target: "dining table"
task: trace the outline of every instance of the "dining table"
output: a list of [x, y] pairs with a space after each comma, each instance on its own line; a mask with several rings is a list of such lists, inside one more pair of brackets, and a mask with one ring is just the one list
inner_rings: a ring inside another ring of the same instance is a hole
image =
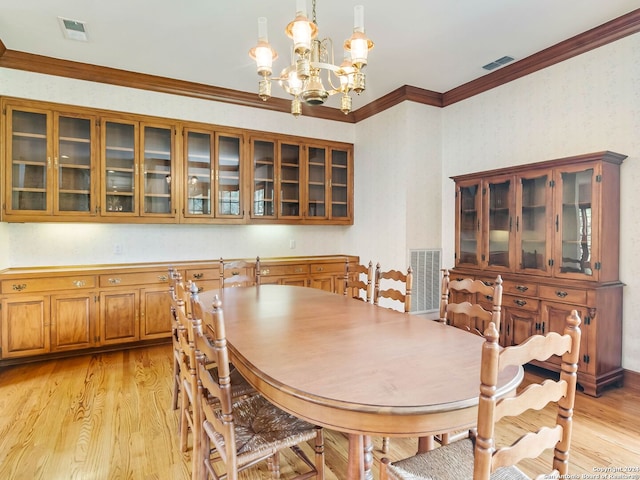
[[[311, 423], [347, 434], [349, 439], [347, 472], [343, 472], [347, 480], [371, 480], [373, 463], [372, 436], [429, 438], [435, 434], [472, 428], [476, 423], [480, 378], [482, 337], [440, 322], [361, 301], [342, 295], [308, 287], [281, 285], [261, 285], [201, 291], [194, 299], [210, 310], [216, 295], [221, 301], [231, 362], [258, 392], [278, 407]], [[523, 368], [506, 368], [500, 375], [497, 396], [512, 395], [523, 378]]]

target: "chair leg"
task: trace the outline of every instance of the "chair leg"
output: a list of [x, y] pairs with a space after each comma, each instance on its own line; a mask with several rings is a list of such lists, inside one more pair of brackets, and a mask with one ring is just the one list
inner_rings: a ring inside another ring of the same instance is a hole
[[189, 399], [185, 389], [182, 387], [180, 395], [180, 420], [179, 427], [180, 447], [182, 452], [186, 452], [188, 448], [188, 437], [189, 423], [187, 419], [187, 410], [189, 407]]
[[380, 460], [380, 473], [379, 480], [388, 480], [387, 467], [387, 466], [390, 462], [388, 458], [384, 457]]
[[316, 427], [315, 450], [315, 467], [317, 472], [316, 476], [317, 480], [324, 480], [324, 470], [325, 466], [324, 449], [324, 435], [322, 427]]
[[383, 437], [382, 441], [382, 445], [381, 449], [382, 453], [387, 454], [389, 450], [390, 442], [390, 437]]

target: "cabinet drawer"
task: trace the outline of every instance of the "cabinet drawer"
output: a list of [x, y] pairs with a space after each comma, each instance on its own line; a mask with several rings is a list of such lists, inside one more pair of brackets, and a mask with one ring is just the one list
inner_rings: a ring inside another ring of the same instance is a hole
[[503, 299], [502, 303], [503, 307], [510, 308], [516, 308], [529, 311], [539, 311], [540, 301], [536, 299], [532, 299], [525, 296], [503, 295]]
[[168, 271], [163, 271], [132, 273], [122, 273], [106, 274], [100, 275], [100, 287], [121, 286], [140, 285], [144, 285], [168, 283]]
[[78, 276], [25, 279], [6, 280], [2, 281], [2, 285], [1, 290], [3, 294], [19, 293], [24, 292], [37, 292], [67, 290], [73, 290], [81, 288], [94, 288], [96, 284], [96, 280], [94, 276], [90, 275], [78, 275]]
[[540, 296], [546, 299], [557, 301], [561, 301], [569, 303], [586, 304], [586, 298], [587, 294], [586, 290], [567, 288], [561, 285], [555, 287], [544, 285], [540, 285]]
[[505, 280], [503, 283], [503, 294], [512, 294], [518, 296], [537, 296], [538, 292], [538, 284], [535, 284], [524, 281]]
[[343, 273], [344, 275], [345, 269], [345, 263], [325, 263], [321, 264], [310, 264], [310, 274], [325, 273]]
[[299, 275], [307, 275], [309, 271], [309, 265], [300, 264], [298, 265], [261, 265], [260, 272], [261, 276], [276, 276]]
[[208, 280], [219, 280], [220, 274], [220, 270], [217, 268], [204, 268], [200, 269], [191, 269], [186, 271], [185, 280], [199, 281]]

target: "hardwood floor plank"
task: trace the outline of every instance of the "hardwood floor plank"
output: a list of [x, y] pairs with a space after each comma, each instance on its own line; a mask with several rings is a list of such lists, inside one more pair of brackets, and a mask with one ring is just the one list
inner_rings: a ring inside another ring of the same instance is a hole
[[[172, 383], [172, 347], [165, 345], [8, 367], [0, 371], [0, 479], [23, 480], [189, 480], [191, 468], [191, 452], [180, 453], [177, 436], [178, 414], [171, 407]], [[640, 391], [627, 387], [608, 390], [598, 399], [579, 393], [576, 399], [570, 466], [570, 474], [594, 474], [594, 468], [615, 467], [638, 467], [640, 463]], [[325, 430], [326, 480], [342, 480], [345, 476], [347, 457], [347, 438], [338, 432]], [[540, 419], [552, 422], [555, 412], [547, 409], [539, 413], [528, 413], [521, 418], [500, 421], [500, 438], [510, 438], [516, 436], [518, 426], [525, 426]], [[415, 453], [417, 446], [416, 438], [393, 438], [388, 458], [404, 458]], [[281, 461], [282, 479], [303, 468], [295, 456], [285, 453]], [[546, 452], [543, 460], [530, 461], [520, 465], [528, 474], [538, 473], [550, 463], [551, 452]], [[242, 480], [261, 480], [270, 478], [266, 466], [262, 464], [240, 474]], [[374, 476], [378, 478], [381, 438], [374, 438]], [[539, 376], [533, 369], [525, 375], [525, 383]], [[311, 447], [304, 447], [309, 455], [313, 454]]]

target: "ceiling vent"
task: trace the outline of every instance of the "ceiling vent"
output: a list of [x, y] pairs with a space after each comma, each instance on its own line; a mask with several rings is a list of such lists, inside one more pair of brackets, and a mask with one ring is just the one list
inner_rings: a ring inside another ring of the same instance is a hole
[[504, 56], [494, 61], [483, 66], [482, 68], [486, 70], [493, 70], [513, 61], [515, 59], [509, 56]]
[[88, 41], [86, 26], [84, 22], [75, 20], [67, 19], [62, 17], [58, 17], [59, 22], [64, 36], [67, 39], [79, 41]]

